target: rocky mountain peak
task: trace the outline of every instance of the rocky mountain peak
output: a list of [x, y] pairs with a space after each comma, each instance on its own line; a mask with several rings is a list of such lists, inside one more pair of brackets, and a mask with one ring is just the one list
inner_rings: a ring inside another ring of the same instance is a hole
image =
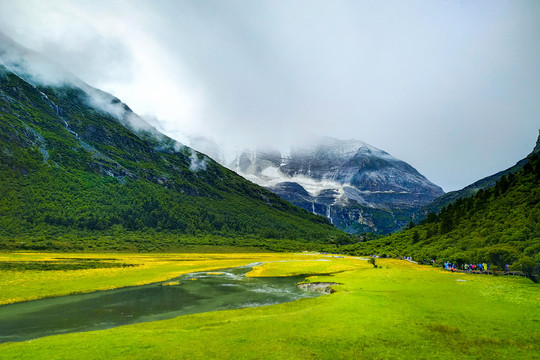
[[[358, 230], [387, 232], [396, 230], [411, 219], [405, 214], [426, 204], [444, 193], [442, 189], [429, 181], [410, 165], [360, 140], [342, 140], [329, 137], [313, 137], [309, 142], [283, 149], [271, 148], [248, 149], [240, 152], [233, 161], [225, 165], [253, 182], [269, 189], [283, 198], [314, 213], [327, 217], [334, 225], [353, 232]], [[380, 213], [377, 217], [384, 217], [383, 222], [373, 218], [373, 213]]]

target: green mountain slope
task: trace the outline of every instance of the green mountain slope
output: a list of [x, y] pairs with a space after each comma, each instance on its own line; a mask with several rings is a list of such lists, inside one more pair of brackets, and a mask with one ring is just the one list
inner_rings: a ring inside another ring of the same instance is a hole
[[[423, 208], [421, 212], [425, 215], [420, 215], [416, 218], [424, 218], [428, 213], [433, 212], [437, 213], [446, 206], [458, 200], [475, 195], [480, 190], [489, 188], [495, 185], [498, 180], [503, 176], [511, 174], [516, 172], [523, 168], [528, 161], [528, 157], [519, 161], [513, 166], [507, 169], [477, 181], [460, 190], [450, 192], [441, 196]], [[540, 133], [535, 147], [530, 155], [540, 152]]]
[[117, 99], [86, 85], [35, 86], [23, 75], [19, 76], [4, 66], [0, 67], [0, 248], [41, 248], [77, 246], [160, 248], [159, 240], [166, 236], [211, 236], [224, 238], [239, 237], [254, 239], [285, 239], [303, 242], [325, 242], [342, 234], [325, 219], [289, 204], [267, 190], [249, 182], [205, 156], [157, 132]]
[[442, 209], [439, 214], [431, 213], [420, 225], [384, 238], [357, 244], [348, 248], [351, 252], [361, 254], [382, 254], [394, 256], [411, 256], [418, 261], [434, 259], [438, 261], [451, 261], [459, 264], [468, 263], [488, 262], [502, 268], [507, 264], [526, 261], [537, 267], [540, 262], [540, 153], [533, 152], [519, 171], [502, 176], [493, 187], [479, 190], [476, 195], [458, 200]]

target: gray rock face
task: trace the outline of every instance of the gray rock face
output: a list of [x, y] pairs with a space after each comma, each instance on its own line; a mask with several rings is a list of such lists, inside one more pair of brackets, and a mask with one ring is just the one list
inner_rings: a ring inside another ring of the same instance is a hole
[[534, 154], [540, 152], [540, 129], [539, 131], [539, 135], [537, 139], [537, 141], [535, 145], [535, 148], [533, 149], [532, 154]]
[[396, 230], [410, 222], [413, 212], [445, 193], [442, 189], [428, 180], [411, 166], [381, 150], [358, 140], [340, 140], [322, 136], [305, 146], [292, 148], [286, 152], [275, 149], [259, 149], [240, 153], [228, 167], [252, 181], [266, 187], [286, 200], [309, 211], [327, 217], [337, 227], [352, 232], [370, 232], [387, 233]]
[[340, 283], [330, 282], [316, 282], [312, 283], [300, 283], [295, 286], [303, 290], [312, 291], [324, 294], [331, 294], [335, 292], [335, 291], [332, 287], [332, 286], [337, 285], [344, 285]]

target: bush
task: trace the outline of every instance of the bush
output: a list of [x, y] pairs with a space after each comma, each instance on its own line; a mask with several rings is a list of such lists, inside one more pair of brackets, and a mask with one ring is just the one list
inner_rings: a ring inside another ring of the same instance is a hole
[[540, 272], [540, 264], [536, 261], [530, 257], [526, 256], [521, 256], [519, 260], [512, 264], [511, 269], [515, 271], [520, 271], [524, 273], [526, 277], [533, 281], [533, 282], [537, 283]]

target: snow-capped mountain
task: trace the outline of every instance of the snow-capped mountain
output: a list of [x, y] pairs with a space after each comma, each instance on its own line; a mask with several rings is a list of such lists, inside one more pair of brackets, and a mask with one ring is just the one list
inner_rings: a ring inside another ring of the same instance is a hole
[[234, 160], [225, 165], [253, 182], [265, 187], [294, 204], [326, 217], [337, 227], [353, 232], [372, 232], [387, 233], [398, 229], [410, 222], [412, 213], [444, 193], [442, 189], [428, 180], [410, 165], [377, 148], [358, 140], [340, 140], [328, 137], [316, 137], [307, 145], [292, 147], [286, 150], [269, 149], [246, 150], [239, 153]]

